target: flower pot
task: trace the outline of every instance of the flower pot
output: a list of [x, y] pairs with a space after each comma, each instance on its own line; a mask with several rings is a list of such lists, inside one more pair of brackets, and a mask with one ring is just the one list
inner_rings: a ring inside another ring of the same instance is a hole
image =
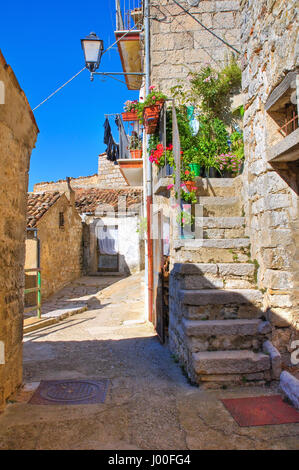
[[130, 149], [130, 152], [133, 159], [141, 159], [142, 157], [142, 149]]
[[159, 101], [154, 105], [147, 107], [144, 108], [144, 112], [143, 116], [144, 122], [144, 126], [147, 134], [154, 134], [156, 130], [158, 124], [160, 112], [163, 105], [164, 101]]
[[220, 175], [217, 169], [215, 168], [205, 168], [205, 177], [208, 178], [219, 178], [220, 176]]
[[194, 171], [195, 176], [200, 176], [201, 169], [201, 165], [198, 163], [192, 163], [188, 166], [190, 166], [190, 169], [193, 173]]
[[135, 110], [130, 110], [132, 111], [122, 113], [122, 117], [123, 121], [138, 121], [137, 111]]
[[237, 174], [238, 173], [233, 173], [227, 170], [223, 170], [225, 171], [222, 171], [222, 178], [234, 178]]
[[190, 192], [193, 190], [190, 188], [194, 187], [195, 184], [194, 181], [185, 181], [183, 182], [189, 192]]

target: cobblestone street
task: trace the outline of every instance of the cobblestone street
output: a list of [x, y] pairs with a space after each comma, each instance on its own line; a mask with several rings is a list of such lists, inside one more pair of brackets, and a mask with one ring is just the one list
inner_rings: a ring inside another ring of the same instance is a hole
[[[143, 276], [139, 274], [123, 279], [107, 277], [82, 278], [64, 291], [67, 298], [73, 293], [78, 303], [88, 299], [88, 310], [66, 319], [59, 323], [24, 335], [24, 388], [7, 407], [0, 417], [0, 449], [231, 449], [299, 449], [299, 424], [290, 424], [240, 428], [219, 400], [223, 398], [278, 394], [275, 388], [244, 387], [240, 389], [212, 391], [205, 391], [190, 385], [173, 359], [167, 347], [161, 345], [151, 325], [144, 321], [143, 296]], [[60, 380], [66, 379], [109, 379], [108, 392], [104, 403], [87, 405], [35, 405], [26, 403], [41, 380]]]

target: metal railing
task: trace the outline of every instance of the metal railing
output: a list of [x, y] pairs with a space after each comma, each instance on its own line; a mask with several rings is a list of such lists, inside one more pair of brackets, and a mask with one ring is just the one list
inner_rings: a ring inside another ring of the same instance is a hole
[[[167, 111], [167, 106], [165, 101], [164, 103], [160, 113], [159, 122], [159, 135], [160, 143], [163, 145], [164, 149], [166, 149], [167, 142], [166, 133]], [[158, 180], [162, 178], [168, 177], [173, 175], [173, 167], [171, 166], [165, 161], [165, 163], [164, 167], [160, 168], [157, 175]], [[165, 154], [166, 154], [166, 150], [165, 150]]]
[[25, 289], [24, 293], [25, 295], [27, 294], [36, 292], [37, 296], [37, 301], [36, 305], [31, 306], [24, 309], [24, 312], [29, 312], [36, 309], [37, 311], [37, 316], [40, 320], [41, 316], [41, 304], [42, 306], [41, 297], [41, 269], [39, 268], [33, 268], [31, 269], [25, 269], [25, 274], [28, 273], [36, 272], [37, 274], [37, 283], [36, 287], [32, 288]]
[[116, 3], [116, 31], [125, 31], [131, 29], [135, 24], [139, 24], [142, 13], [142, 0], [116, 0], [115, 5]]

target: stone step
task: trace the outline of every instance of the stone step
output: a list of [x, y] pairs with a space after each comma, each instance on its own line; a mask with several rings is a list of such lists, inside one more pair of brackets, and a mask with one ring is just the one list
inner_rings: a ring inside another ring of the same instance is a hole
[[185, 290], [217, 288], [228, 289], [250, 289], [256, 284], [255, 277], [255, 267], [253, 263], [188, 263], [182, 264], [177, 262], [174, 266], [173, 271], [174, 275], [180, 280], [180, 287]]
[[177, 255], [182, 263], [242, 263], [247, 263], [250, 259], [250, 238], [218, 239], [204, 239], [198, 238], [196, 239], [174, 240], [173, 244], [174, 250], [180, 250], [180, 253]]
[[240, 238], [244, 237], [245, 233], [245, 217], [197, 217], [195, 222], [197, 234], [201, 229], [202, 233], [202, 237], [206, 239], [215, 239]]
[[201, 337], [206, 336], [206, 337], [213, 336], [252, 336], [268, 333], [271, 331], [271, 326], [268, 322], [264, 322], [258, 319], [230, 320], [213, 320], [207, 321], [189, 320], [183, 319], [183, 330], [187, 336]]
[[236, 289], [232, 290], [214, 289], [203, 289], [201, 290], [180, 290], [178, 293], [178, 298], [181, 303], [187, 305], [196, 306], [219, 305], [229, 305], [252, 304], [256, 306], [262, 305], [263, 295], [258, 289]]
[[196, 181], [196, 185], [198, 188], [199, 195], [204, 196], [210, 196], [231, 197], [240, 194], [241, 176], [233, 179], [229, 178], [198, 178]]
[[270, 370], [270, 358], [268, 355], [261, 353], [254, 353], [253, 351], [245, 350], [240, 351], [238, 350], [233, 350], [229, 351], [209, 351], [194, 353], [192, 355], [192, 359], [194, 370], [197, 375], [207, 375], [214, 374], [212, 375], [235, 374], [250, 374], [262, 372]]
[[202, 215], [204, 217], [237, 217], [242, 216], [242, 205], [239, 197], [205, 197], [200, 196], [198, 200], [198, 204], [202, 205], [203, 210]]

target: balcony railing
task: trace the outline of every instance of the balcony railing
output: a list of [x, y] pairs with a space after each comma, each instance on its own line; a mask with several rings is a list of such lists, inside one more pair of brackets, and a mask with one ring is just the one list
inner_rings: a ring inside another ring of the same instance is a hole
[[135, 25], [139, 25], [142, 20], [143, 13], [142, 6], [142, 0], [116, 0], [116, 31], [126, 31], [130, 29]]

